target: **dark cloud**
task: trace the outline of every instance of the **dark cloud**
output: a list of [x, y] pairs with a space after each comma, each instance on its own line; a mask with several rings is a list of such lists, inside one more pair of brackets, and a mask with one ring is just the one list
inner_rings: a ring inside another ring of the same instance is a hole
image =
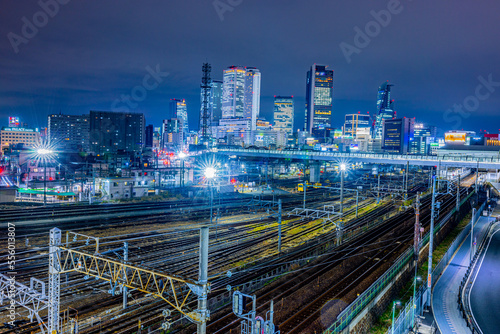
[[[110, 110], [113, 101], [142, 83], [146, 66], [158, 66], [171, 74], [134, 109], [144, 112], [149, 123], [159, 124], [165, 116], [170, 98], [187, 98], [192, 128], [197, 126], [202, 62], [209, 61], [213, 67], [213, 78], [221, 80], [223, 68], [232, 65], [256, 66], [262, 73], [262, 115], [272, 118], [272, 96], [290, 94], [297, 97], [296, 103], [297, 125], [303, 122], [306, 71], [313, 62], [327, 64], [335, 70], [335, 106], [334, 125], [340, 127], [344, 113], [374, 111], [377, 86], [386, 79], [395, 84], [393, 94], [399, 114], [438, 125], [442, 128], [451, 127], [455, 122], [445, 122], [445, 111], [475, 93], [481, 75], [486, 78], [491, 73], [495, 81], [500, 81], [500, 72], [496, 63], [500, 55], [500, 46], [496, 42], [500, 24], [497, 18], [500, 3], [492, 0], [478, 2], [469, 0], [421, 1], [401, 0], [397, 14], [392, 14], [390, 21], [348, 63], [339, 46], [342, 42], [354, 45], [355, 27], [362, 29], [374, 18], [370, 11], [386, 10], [392, 1], [276, 0], [272, 1], [244, 0], [230, 11], [225, 11], [222, 22], [211, 0], [143, 0], [98, 1], [64, 0], [58, 13], [49, 19], [27, 43], [19, 45], [19, 52], [15, 53], [7, 35], [12, 32], [22, 36], [23, 16], [31, 22], [41, 8], [38, 1], [0, 0], [0, 120], [0, 124], [6, 123], [8, 115], [17, 115], [35, 126], [45, 126], [47, 114], [53, 112], [86, 113], [91, 109]], [[500, 128], [498, 110], [500, 91], [500, 86], [463, 118], [460, 127], [496, 131]], [[57, 0], [41, 0], [48, 4]]]

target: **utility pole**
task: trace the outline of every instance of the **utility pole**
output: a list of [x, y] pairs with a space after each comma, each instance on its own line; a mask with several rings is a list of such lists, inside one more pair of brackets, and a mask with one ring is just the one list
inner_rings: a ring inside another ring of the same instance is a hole
[[[128, 292], [128, 288], [125, 286], [123, 286], [123, 309], [126, 309], [127, 307], [127, 301], [128, 295], [127, 297]], [[124, 263], [127, 264], [128, 260], [128, 242], [124, 242], [123, 257], [124, 255]]]
[[377, 204], [381, 203], [380, 202], [380, 174], [378, 171], [378, 179], [377, 194]]
[[48, 160], [44, 159], [44, 206], [48, 205], [47, 204], [46, 193], [47, 190], [46, 183], [47, 173], [46, 175], [47, 165], [47, 161]]
[[341, 218], [342, 220], [343, 210], [343, 202], [344, 184], [344, 178], [345, 170], [346, 166], [342, 164], [340, 167], [341, 173], [341, 184], [340, 201], [340, 212]]
[[476, 203], [479, 203], [479, 197], [478, 186], [479, 170], [479, 161], [477, 161], [476, 175], [475, 182], [476, 199]]
[[407, 161], [406, 169], [405, 174], [405, 200], [409, 199], [408, 198], [408, 183], [409, 167], [409, 161]]
[[206, 334], [206, 323], [209, 316], [209, 312], [207, 309], [207, 300], [208, 266], [209, 227], [205, 226], [200, 228], [200, 244], [199, 267], [199, 278], [198, 283], [203, 286], [201, 293], [198, 298], [198, 311], [200, 315], [201, 321], [197, 325], [197, 334]]
[[59, 260], [60, 256], [61, 234], [61, 230], [57, 228], [50, 229], [49, 256], [49, 278], [48, 301], [48, 333], [60, 333], [59, 321], [60, 299], [60, 267]]
[[358, 212], [359, 196], [359, 192], [360, 191], [356, 190], [356, 209], [355, 218], [358, 218]]
[[431, 298], [432, 276], [432, 259], [434, 230], [435, 207], [436, 187], [436, 177], [433, 178], [432, 196], [431, 217], [429, 245], [428, 266], [428, 283], [427, 287], [428, 295], [428, 305], [432, 304], [431, 303]]
[[471, 234], [470, 241], [470, 262], [472, 262], [474, 255], [474, 230], [473, 232], [475, 222], [476, 210], [476, 208], [473, 208], [472, 212], [471, 225], [471, 229], [470, 236]]
[[282, 239], [281, 241], [282, 235], [282, 203], [280, 198], [278, 201], [278, 251], [280, 255], [281, 253], [281, 245]]
[[460, 189], [461, 177], [459, 173], [458, 178], [457, 188], [456, 195], [456, 211], [458, 214], [460, 207]]
[[416, 303], [415, 299], [416, 293], [416, 285], [417, 281], [418, 265], [420, 245], [420, 223], [419, 219], [420, 211], [420, 194], [417, 193], [415, 207], [415, 216], [414, 239], [414, 276], [413, 297], [412, 320], [412, 324], [414, 323], [416, 307]]
[[415, 208], [415, 217], [414, 238], [414, 251], [416, 255], [418, 260], [419, 249], [420, 243], [420, 224], [419, 220], [420, 212], [420, 194], [417, 194]]
[[304, 194], [303, 195], [303, 209], [306, 209], [306, 194], [307, 190], [306, 169], [306, 165], [304, 162], [304, 168], [303, 173], [304, 173], [303, 190]]

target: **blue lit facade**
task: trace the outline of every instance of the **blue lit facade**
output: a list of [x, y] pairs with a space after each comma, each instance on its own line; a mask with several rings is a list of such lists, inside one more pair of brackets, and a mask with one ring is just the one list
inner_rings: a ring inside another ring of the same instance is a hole
[[387, 153], [406, 154], [410, 152], [410, 146], [414, 136], [414, 119], [410, 118], [403, 118], [401, 119], [392, 119], [383, 121], [382, 149]]
[[312, 134], [313, 128], [327, 128], [331, 127], [331, 118], [333, 110], [333, 80], [334, 70], [327, 70], [327, 66], [314, 64], [307, 73], [306, 90], [306, 101], [305, 126], [305, 130]]
[[373, 137], [376, 139], [381, 139], [382, 137], [383, 128], [382, 128], [384, 120], [388, 120], [392, 119], [396, 117], [396, 113], [394, 110], [394, 100], [391, 100], [391, 89], [392, 85], [386, 82], [380, 86], [378, 90], [377, 101], [377, 112], [376, 117]]

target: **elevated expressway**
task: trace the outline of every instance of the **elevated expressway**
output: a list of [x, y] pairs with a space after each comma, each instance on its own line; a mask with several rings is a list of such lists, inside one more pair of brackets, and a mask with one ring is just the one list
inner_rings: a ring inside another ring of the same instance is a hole
[[235, 155], [243, 157], [247, 157], [302, 160], [343, 162], [354, 163], [359, 162], [366, 163], [406, 165], [408, 162], [410, 165], [435, 167], [439, 165], [441, 167], [476, 168], [492, 170], [500, 169], [500, 157], [483, 157], [471, 155], [455, 156], [446, 156], [442, 157], [434, 156], [405, 155], [389, 154], [361, 153], [347, 153], [293, 150], [270, 150], [248, 149], [219, 148], [214, 150], [215, 153], [230, 155]]

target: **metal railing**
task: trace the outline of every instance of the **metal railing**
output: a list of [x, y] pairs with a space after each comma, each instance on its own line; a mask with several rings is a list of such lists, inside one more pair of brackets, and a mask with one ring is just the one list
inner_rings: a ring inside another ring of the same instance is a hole
[[[413, 258], [414, 252], [413, 246], [411, 246], [399, 257], [391, 267], [368, 288], [340, 313], [335, 321], [323, 334], [337, 333], [345, 329], [358, 314], [378, 295], [400, 272], [403, 267], [407, 265], [409, 261]], [[449, 213], [437, 223], [434, 229], [436, 235], [443, 226], [451, 217], [456, 212], [456, 208], [453, 208]], [[423, 246], [427, 245], [431, 234], [428, 231], [422, 239], [419, 249], [423, 250]], [[460, 206], [461, 206], [476, 192], [471, 192], [466, 198], [461, 201]]]
[[[477, 264], [479, 258], [485, 249], [489, 235], [495, 225], [495, 222], [491, 222], [486, 233], [483, 236], [480, 241], [479, 246], [474, 255], [464, 276], [459, 288], [458, 298], [457, 299], [460, 311], [467, 324], [467, 326], [471, 331], [473, 333], [482, 333], [472, 315], [472, 311], [469, 302], [468, 294], [469, 295], [473, 284], [470, 284], [470, 280], [476, 275], [479, 270], [479, 266]], [[485, 202], [479, 211], [476, 216], [481, 214], [484, 209], [486, 202]]]
[[392, 328], [392, 324], [388, 329], [387, 334], [404, 334], [409, 332], [409, 329], [414, 327], [414, 325], [422, 314], [427, 303], [426, 292], [427, 290], [425, 285], [422, 285], [417, 291], [415, 295], [415, 306], [414, 303], [413, 297], [406, 303], [403, 309], [400, 314], [394, 322], [394, 331]]

